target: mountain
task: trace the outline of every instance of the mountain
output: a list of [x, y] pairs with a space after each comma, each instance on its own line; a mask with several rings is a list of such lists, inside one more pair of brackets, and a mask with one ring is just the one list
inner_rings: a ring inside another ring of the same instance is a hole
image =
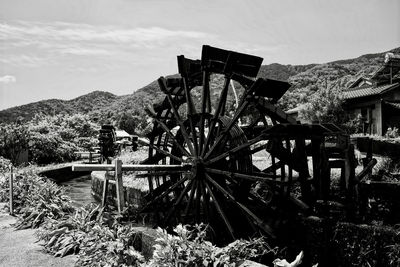
[[[258, 76], [263, 78], [267, 78], [287, 81], [293, 85], [280, 101], [279, 104], [284, 110], [289, 109], [306, 102], [310, 95], [311, 95], [321, 88], [338, 86], [343, 89], [360, 76], [370, 74], [376, 70], [383, 63], [385, 52], [381, 53], [363, 55], [357, 58], [341, 60], [320, 64], [296, 65], [284, 65], [276, 63], [261, 66]], [[158, 87], [157, 81], [154, 81], [129, 95], [117, 96], [109, 92], [97, 91], [69, 100], [61, 100], [55, 99], [45, 100], [0, 111], [0, 122], [9, 122], [17, 120], [15, 119], [29, 120], [36, 114], [40, 113], [48, 115], [63, 114], [86, 113], [90, 114], [93, 118], [103, 123], [108, 121], [113, 122], [117, 122], [123, 113], [129, 113], [142, 118], [145, 117], [144, 112], [144, 107], [151, 103], [155, 103], [161, 101], [164, 97]], [[211, 77], [214, 85], [210, 88], [213, 90], [212, 96], [218, 97], [218, 89], [223, 83], [223, 75], [215, 75]], [[400, 47], [386, 52], [400, 53]]]
[[0, 122], [12, 122], [18, 120], [26, 121], [32, 119], [37, 114], [49, 115], [64, 114], [86, 113], [95, 111], [103, 108], [116, 100], [119, 97], [109, 92], [99, 91], [94, 91], [90, 93], [70, 100], [49, 99], [14, 107], [0, 111]]
[[396, 54], [400, 54], [400, 47], [386, 52], [372, 54], [368, 54], [352, 59], [340, 60], [322, 64], [306, 65], [310, 67], [296, 74], [289, 77], [287, 81], [293, 85], [286, 94], [281, 98], [279, 105], [285, 110], [298, 106], [299, 104], [306, 103], [311, 95], [321, 88], [328, 88], [337, 87], [341, 89], [345, 89], [353, 82], [361, 76], [369, 75], [376, 71], [384, 62], [384, 57], [387, 52], [391, 52]]

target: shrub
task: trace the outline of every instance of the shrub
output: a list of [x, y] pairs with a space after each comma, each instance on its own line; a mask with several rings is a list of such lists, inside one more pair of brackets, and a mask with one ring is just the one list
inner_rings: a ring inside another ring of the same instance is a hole
[[386, 132], [385, 137], [388, 138], [398, 138], [399, 136], [399, 131], [397, 127], [392, 127], [394, 128], [389, 127]]
[[79, 150], [78, 146], [74, 143], [68, 141], [64, 141], [57, 133], [51, 132], [47, 134], [43, 134], [38, 132], [34, 132], [31, 137], [30, 143], [30, 147], [29, 151], [31, 160], [36, 163], [41, 164], [47, 164], [55, 162], [61, 162], [70, 161], [76, 158], [75, 151]]
[[20, 154], [28, 148], [28, 144], [30, 136], [30, 132], [26, 126], [19, 123], [14, 123], [10, 124], [0, 124], [0, 156], [10, 159], [12, 163], [17, 164], [17, 161]]
[[322, 88], [320, 89], [312, 95], [310, 100], [300, 112], [299, 117], [304, 120], [312, 122], [317, 121], [321, 123], [329, 123], [342, 124], [347, 121], [347, 117], [345, 112], [342, 106], [343, 102], [341, 90], [337, 87], [332, 88]]

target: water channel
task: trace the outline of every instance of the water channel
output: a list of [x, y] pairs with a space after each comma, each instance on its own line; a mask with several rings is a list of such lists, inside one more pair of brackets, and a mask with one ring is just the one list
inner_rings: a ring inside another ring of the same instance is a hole
[[66, 192], [68, 196], [72, 199], [73, 203], [74, 206], [79, 207], [85, 206], [85, 205], [93, 202], [95, 203], [97, 202], [91, 193], [91, 176], [89, 173], [88, 175], [80, 176], [63, 182], [57, 183], [60, 185], [66, 187]]

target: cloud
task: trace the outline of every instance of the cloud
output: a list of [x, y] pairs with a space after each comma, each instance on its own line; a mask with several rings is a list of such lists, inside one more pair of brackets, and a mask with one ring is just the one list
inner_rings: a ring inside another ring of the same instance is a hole
[[0, 77], [0, 83], [9, 84], [7, 83], [12, 83], [16, 82], [16, 77], [14, 76], [9, 75], [5, 75], [5, 76]]
[[197, 38], [203, 38], [209, 34], [193, 31], [171, 30], [159, 27], [151, 27], [145, 28], [141, 27], [133, 28], [124, 28], [113, 26], [99, 26], [84, 24], [57, 22], [51, 24], [26, 22], [20, 22], [19, 24], [13, 25], [5, 25], [7, 33], [13, 32], [19, 34], [25, 34], [37, 36], [44, 36], [50, 38], [56, 39], [84, 41], [97, 41], [120, 42], [124, 43], [134, 41], [154, 41], [172, 37]]
[[6, 40], [11, 45], [17, 46], [30, 45], [39, 45], [58, 44], [61, 42], [70, 42], [74, 43], [85, 42], [89, 42], [123, 44], [130, 44], [132, 43], [145, 45], [150, 42], [156, 42], [162, 40], [178, 38], [199, 39], [212, 37], [209, 34], [195, 31], [171, 30], [159, 27], [150, 27], [124, 28], [113, 26], [98, 26], [86, 24], [69, 23], [61, 22], [50, 23], [32, 22], [19, 21], [12, 23], [0, 23], [0, 39]]
[[101, 55], [103, 56], [108, 55], [112, 55], [113, 53], [112, 51], [104, 49], [95, 48], [91, 48], [75, 47], [67, 47], [69, 48], [60, 49], [60, 52], [65, 54], [80, 55]]
[[131, 28], [114, 26], [94, 25], [79, 23], [75, 23], [55, 22], [49, 23], [25, 21], [12, 21], [10, 22], [0, 23], [0, 53], [3, 52], [4, 57], [0, 58], [1, 63], [27, 67], [32, 67], [56, 64], [59, 62], [66, 62], [66, 59], [76, 57], [95, 59], [99, 59], [112, 58], [113, 61], [122, 61], [140, 59], [147, 53], [155, 53], [155, 51], [164, 51], [173, 47], [182, 50], [184, 47], [194, 43], [199, 43], [203, 40], [216, 38], [214, 36], [204, 32], [196, 31], [172, 30], [161, 27], [137, 27]]

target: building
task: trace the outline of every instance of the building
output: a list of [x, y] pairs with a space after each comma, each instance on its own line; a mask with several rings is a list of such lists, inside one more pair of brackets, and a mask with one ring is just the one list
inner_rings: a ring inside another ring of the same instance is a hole
[[384, 135], [389, 127], [395, 127], [400, 128], [400, 55], [395, 55], [391, 53], [386, 53], [384, 65], [379, 69], [369, 78], [361, 77], [354, 82], [349, 88], [344, 91], [344, 98], [345, 102], [344, 107], [353, 117], [360, 115], [363, 121], [363, 129], [364, 133], [371, 134]]

